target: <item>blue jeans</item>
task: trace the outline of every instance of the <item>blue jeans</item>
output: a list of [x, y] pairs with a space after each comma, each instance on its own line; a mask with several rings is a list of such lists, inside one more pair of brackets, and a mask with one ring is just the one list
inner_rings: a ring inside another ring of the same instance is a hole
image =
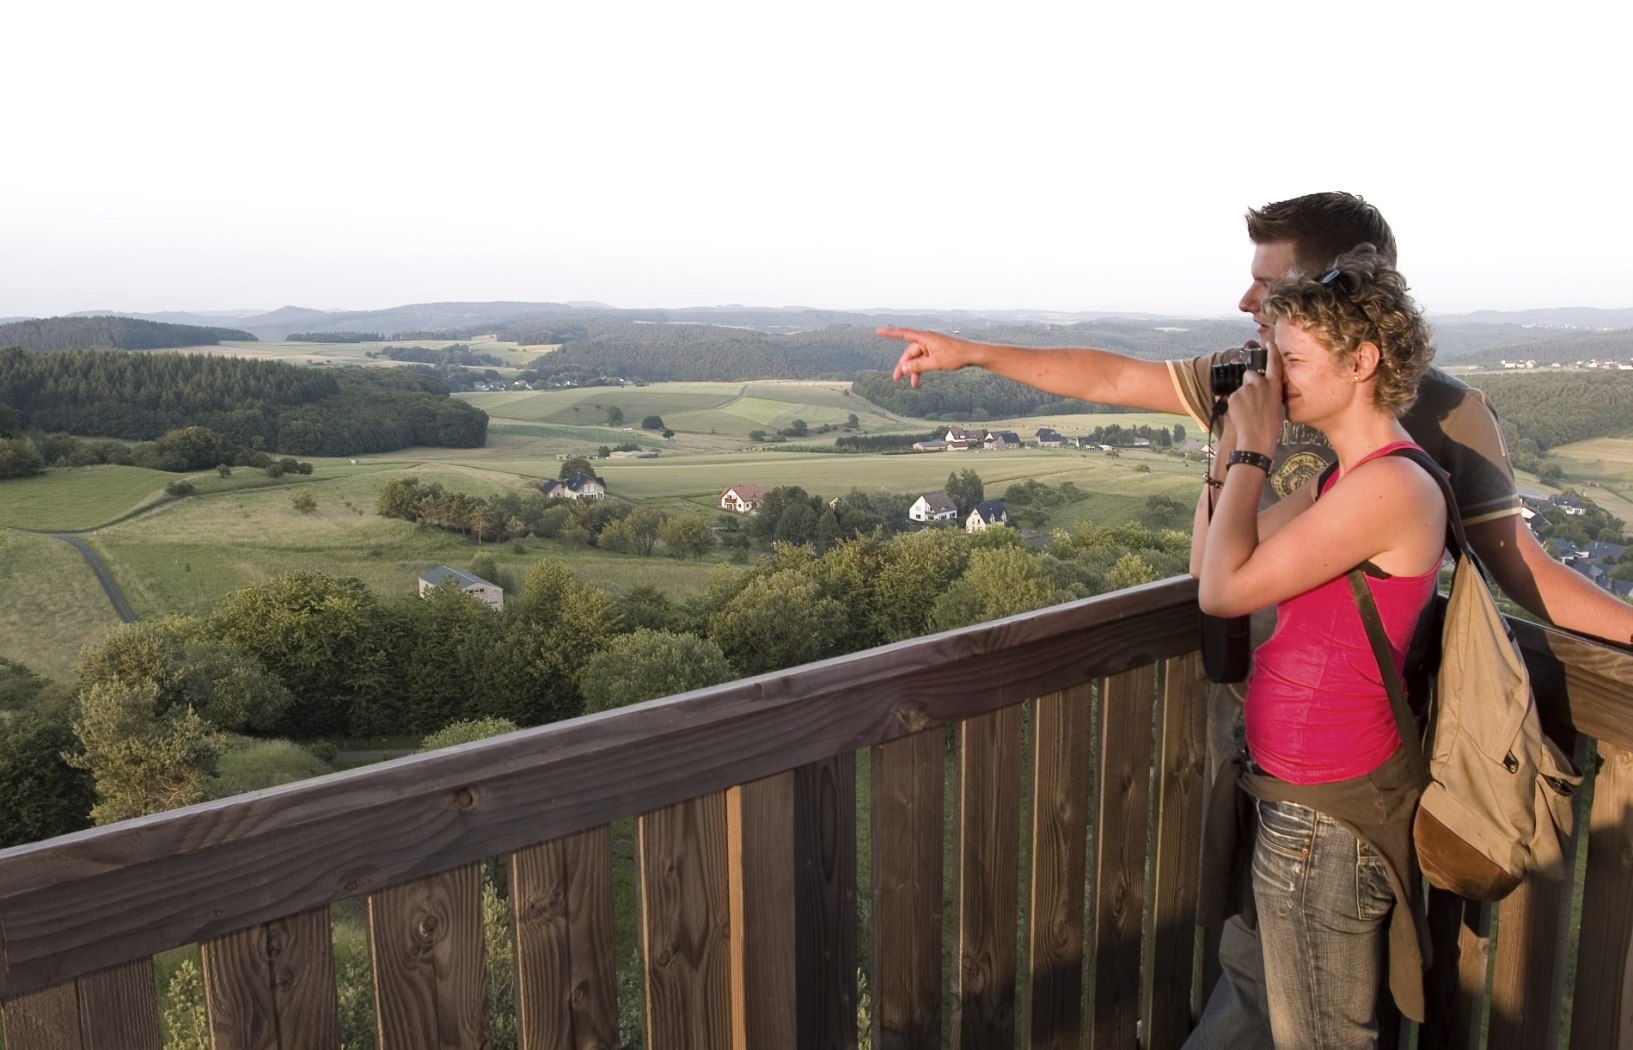
[[1276, 1050], [1344, 1050], [1375, 1047], [1378, 1034], [1377, 1012], [1388, 918], [1395, 902], [1384, 859], [1346, 828], [1319, 812], [1299, 804], [1259, 802], [1259, 836], [1253, 854], [1253, 886], [1257, 905], [1267, 1007]]
[[1186, 1045], [1187, 1050], [1343, 1050], [1375, 1047], [1378, 1034], [1376, 1012], [1382, 984], [1382, 964], [1388, 919], [1394, 900], [1384, 860], [1343, 826], [1309, 807], [1290, 803], [1259, 802], [1259, 832], [1252, 859], [1253, 890], [1259, 915], [1257, 931], [1237, 917], [1226, 922], [1218, 951], [1223, 973]]

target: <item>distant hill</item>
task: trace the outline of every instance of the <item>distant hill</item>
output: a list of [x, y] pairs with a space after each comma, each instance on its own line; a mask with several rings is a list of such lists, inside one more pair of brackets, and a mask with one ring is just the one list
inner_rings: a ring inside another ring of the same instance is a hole
[[173, 324], [116, 316], [95, 316], [91, 317], [64, 317], [19, 321], [0, 325], [0, 347], [14, 346], [33, 351], [55, 351], [77, 349], [155, 350], [191, 346], [213, 345], [226, 340], [256, 340], [252, 333], [238, 329]]
[[[138, 320], [193, 328], [176, 346], [251, 336], [280, 341], [295, 333], [371, 332], [394, 338], [465, 340], [490, 333], [525, 344], [563, 344], [554, 366], [565, 377], [621, 375], [658, 379], [854, 376], [858, 371], [879, 369], [894, 361], [896, 348], [872, 336], [872, 328], [888, 324], [956, 330], [976, 338], [1027, 345], [1092, 345], [1150, 359], [1189, 356], [1237, 344], [1252, 334], [1245, 317], [1181, 318], [1125, 313], [1075, 313], [1037, 310], [841, 311], [797, 307], [723, 306], [629, 310], [588, 302], [424, 302], [370, 311], [321, 310], [288, 305], [272, 312], [231, 314], [232, 329], [215, 329], [229, 314], [140, 314]], [[1433, 318], [1440, 363], [1484, 366], [1516, 358], [1551, 363], [1595, 358], [1633, 361], [1633, 310], [1555, 309], [1441, 315]], [[0, 346], [23, 341], [4, 334], [12, 325], [0, 325]], [[110, 339], [87, 344], [81, 335], [71, 345], [121, 346]], [[232, 333], [207, 338], [203, 332]], [[89, 323], [108, 319], [71, 318]]]

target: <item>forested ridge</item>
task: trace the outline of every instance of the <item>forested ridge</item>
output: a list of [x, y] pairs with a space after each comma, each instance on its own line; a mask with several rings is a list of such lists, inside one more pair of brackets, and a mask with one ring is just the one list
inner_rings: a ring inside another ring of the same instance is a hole
[[212, 345], [225, 341], [256, 341], [256, 336], [246, 331], [221, 327], [206, 327], [158, 322], [118, 316], [97, 316], [93, 317], [61, 317], [0, 323], [0, 347], [15, 346], [34, 351], [55, 351], [77, 349], [94, 349], [147, 350]]
[[0, 403], [16, 411], [23, 430], [142, 441], [185, 427], [204, 427], [241, 446], [293, 455], [350, 455], [394, 450], [414, 445], [480, 447], [486, 440], [487, 414], [449, 396], [442, 382], [408, 369], [348, 368], [314, 371], [287, 364], [199, 354], [133, 354], [116, 351], [79, 350], [45, 354], [0, 349]]
[[1466, 381], [1484, 391], [1496, 407], [1505, 436], [1517, 457], [1526, 452], [1546, 451], [1556, 446], [1598, 437], [1633, 435], [1633, 372], [1595, 369], [1552, 372], [1545, 374], [1497, 374], [1466, 377]]

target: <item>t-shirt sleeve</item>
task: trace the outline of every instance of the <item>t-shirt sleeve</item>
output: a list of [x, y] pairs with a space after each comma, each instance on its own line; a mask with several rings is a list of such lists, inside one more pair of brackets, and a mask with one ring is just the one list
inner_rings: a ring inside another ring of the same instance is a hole
[[1207, 430], [1212, 409], [1211, 369], [1215, 355], [1207, 355], [1187, 360], [1170, 360], [1165, 362], [1176, 393], [1184, 409], [1199, 426]]
[[1484, 393], [1432, 368], [1420, 383], [1418, 398], [1401, 422], [1411, 435], [1447, 471], [1464, 527], [1520, 513], [1521, 506], [1509, 456], [1494, 409]]

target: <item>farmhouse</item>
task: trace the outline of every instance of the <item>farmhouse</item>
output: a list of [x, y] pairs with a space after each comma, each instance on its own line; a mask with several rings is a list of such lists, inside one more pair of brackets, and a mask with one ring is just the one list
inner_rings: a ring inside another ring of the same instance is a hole
[[965, 521], [966, 532], [971, 533], [981, 532], [989, 527], [1008, 525], [1007, 510], [1002, 500], [985, 501], [975, 507]]
[[1050, 448], [1063, 447], [1068, 440], [1051, 427], [1040, 427], [1035, 431], [1035, 436], [1038, 447], [1043, 448]]
[[968, 449], [972, 443], [979, 443], [981, 439], [981, 434], [962, 427], [949, 427], [944, 439], [948, 451], [959, 451]]
[[1000, 450], [1008, 448], [1020, 447], [1022, 443], [1018, 435], [1012, 431], [988, 431], [984, 439], [984, 447], [989, 450]]
[[547, 480], [538, 487], [544, 495], [553, 498], [592, 499], [603, 499], [607, 496], [604, 478], [575, 471], [565, 480]]
[[754, 514], [764, 497], [761, 487], [752, 483], [744, 483], [727, 488], [721, 495], [719, 502], [721, 509], [733, 511], [742, 514]]
[[945, 440], [935, 439], [916, 442], [912, 446], [914, 451], [925, 452], [938, 452], [948, 450], [949, 446]]
[[463, 592], [474, 596], [496, 611], [502, 610], [504, 602], [503, 589], [497, 585], [470, 573], [444, 566], [438, 566], [420, 574], [418, 581], [418, 594], [423, 598], [428, 591], [451, 581]]
[[925, 522], [951, 521], [957, 519], [958, 511], [956, 503], [943, 491], [920, 496], [910, 507], [908, 515], [911, 520]]

